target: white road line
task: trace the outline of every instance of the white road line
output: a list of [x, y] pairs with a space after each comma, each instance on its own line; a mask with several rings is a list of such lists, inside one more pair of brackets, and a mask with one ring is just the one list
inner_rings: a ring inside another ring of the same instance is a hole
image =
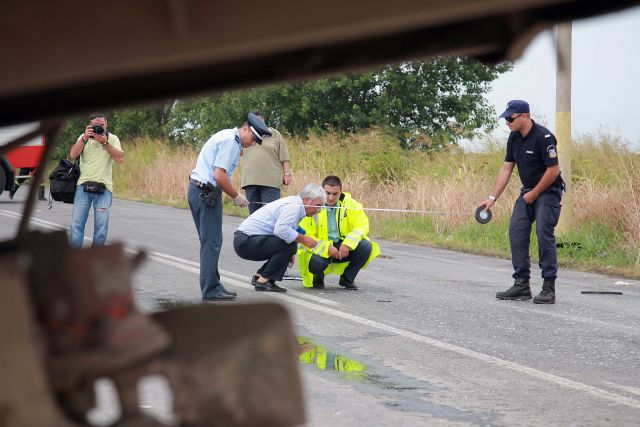
[[[153, 260], [167, 265], [174, 266], [183, 270], [192, 272], [199, 273], [199, 263], [177, 257], [171, 255], [158, 252], [150, 252], [149, 258]], [[250, 279], [245, 276], [226, 270], [219, 270], [221, 277], [225, 279], [225, 282], [233, 282], [234, 286], [236, 286], [248, 289], [254, 289], [251, 285], [247, 283]], [[336, 307], [342, 305], [339, 303], [328, 299], [306, 294], [302, 292], [290, 289], [288, 289], [289, 295], [294, 295], [295, 297], [311, 301], [317, 303]]]
[[[306, 301], [296, 297], [280, 294], [288, 301], [303, 307], [317, 311], [406, 338], [424, 344], [437, 348], [453, 352], [497, 367], [507, 369], [571, 389], [586, 393], [598, 398], [634, 408], [640, 409], [640, 401], [586, 384], [512, 362], [472, 350], [441, 341], [419, 334], [371, 320], [335, 309], [322, 306], [315, 302]], [[166, 254], [154, 252], [148, 257], [155, 261], [194, 273], [199, 273], [198, 263], [182, 259]], [[251, 287], [246, 282], [250, 278], [234, 273], [225, 271], [226, 279], [234, 285], [244, 287]], [[3, 215], [9, 212], [11, 216], [20, 215], [8, 211], [0, 210]], [[624, 386], [610, 384], [614, 387], [621, 388], [629, 392]], [[243, 279], [241, 283], [238, 279]], [[48, 223], [54, 225], [58, 224]]]

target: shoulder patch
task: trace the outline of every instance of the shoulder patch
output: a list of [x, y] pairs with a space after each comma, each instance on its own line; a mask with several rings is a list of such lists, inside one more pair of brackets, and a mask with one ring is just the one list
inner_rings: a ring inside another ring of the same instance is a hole
[[547, 148], [548, 157], [552, 159], [557, 157], [557, 153], [556, 149], [554, 145], [549, 145]]

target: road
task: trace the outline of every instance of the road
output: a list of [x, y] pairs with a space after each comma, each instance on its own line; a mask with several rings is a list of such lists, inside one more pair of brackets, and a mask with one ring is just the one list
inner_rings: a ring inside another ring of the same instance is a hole
[[[359, 291], [346, 291], [337, 286], [337, 276], [328, 276], [326, 290], [304, 289], [298, 280], [283, 281], [289, 292], [276, 295], [255, 292], [248, 282], [259, 263], [241, 260], [232, 252], [232, 235], [241, 219], [225, 216], [223, 249], [220, 264], [224, 285], [240, 293], [236, 302], [277, 301], [285, 305], [292, 315], [297, 335], [310, 339], [333, 353], [355, 361], [365, 370], [355, 375], [301, 363], [309, 426], [410, 426], [435, 425], [458, 426], [538, 426], [617, 426], [640, 425], [640, 281], [561, 269], [557, 285], [557, 304], [547, 305], [496, 300], [493, 294], [511, 285], [511, 261], [380, 240], [383, 256], [358, 276]], [[109, 242], [121, 241], [130, 249], [144, 248], [152, 254], [134, 278], [136, 301], [141, 310], [150, 311], [199, 302], [197, 238], [189, 211], [115, 199], [111, 213]], [[169, 419], [170, 395], [160, 379], [150, 379], [141, 389], [143, 408], [162, 419]], [[49, 211], [45, 202], [38, 202], [33, 221], [34, 228], [68, 228], [72, 206], [56, 203]], [[15, 233], [26, 189], [21, 189], [13, 202], [4, 193], [0, 198], [0, 238], [7, 239]], [[100, 406], [92, 415], [92, 421], [103, 426], [115, 417], [108, 384], [98, 384]], [[532, 290], [537, 293], [542, 283], [536, 266], [533, 272]], [[580, 291], [623, 291], [623, 295], [587, 295]]]

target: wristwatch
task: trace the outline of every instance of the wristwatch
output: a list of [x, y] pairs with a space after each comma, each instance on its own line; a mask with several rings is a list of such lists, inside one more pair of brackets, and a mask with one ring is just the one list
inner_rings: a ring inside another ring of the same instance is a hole
[[496, 201], [496, 197], [492, 195], [489, 195], [488, 198], [493, 201], [495, 202]]

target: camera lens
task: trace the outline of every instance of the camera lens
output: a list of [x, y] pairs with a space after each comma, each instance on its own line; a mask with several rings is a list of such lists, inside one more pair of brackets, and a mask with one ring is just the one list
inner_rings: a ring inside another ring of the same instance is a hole
[[104, 129], [102, 126], [98, 125], [94, 125], [93, 128], [94, 133], [98, 135], [103, 135], [104, 133]]

